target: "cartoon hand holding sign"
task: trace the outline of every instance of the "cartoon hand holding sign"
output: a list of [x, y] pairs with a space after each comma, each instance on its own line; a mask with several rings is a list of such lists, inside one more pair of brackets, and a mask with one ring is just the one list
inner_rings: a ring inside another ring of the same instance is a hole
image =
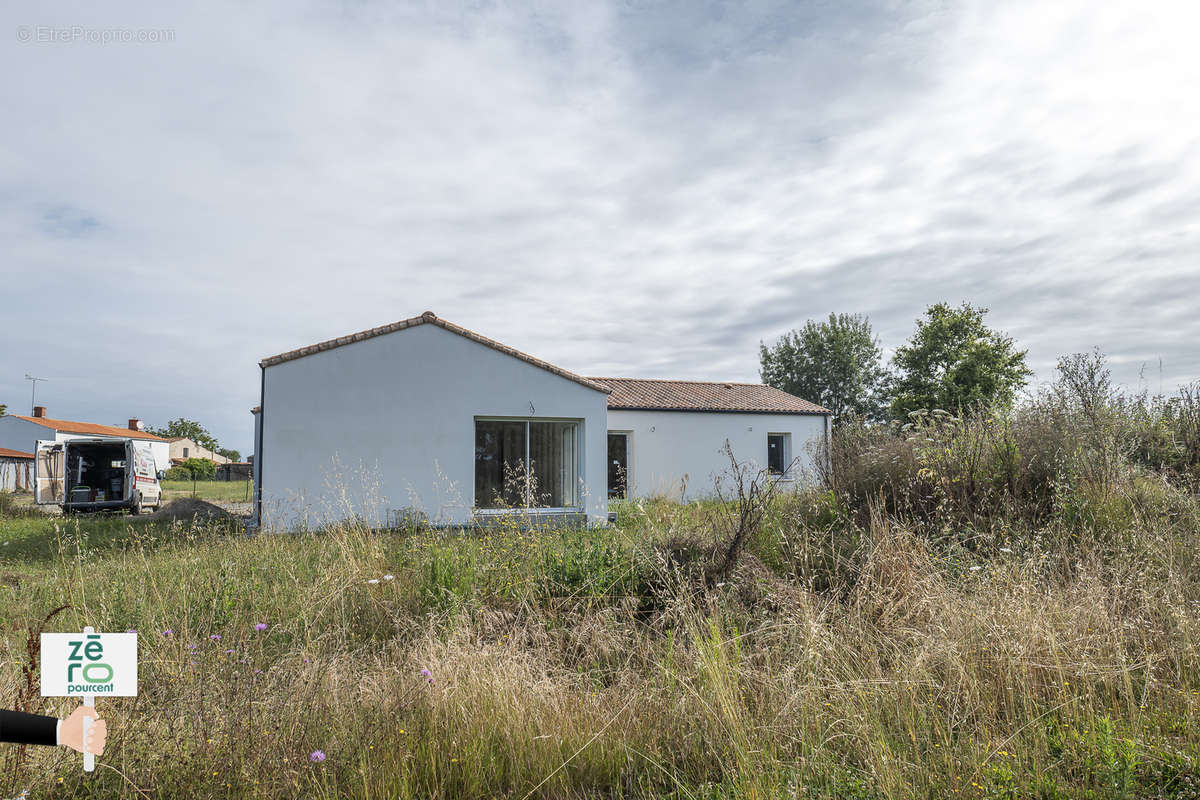
[[94, 756], [103, 753], [107, 733], [106, 722], [100, 719], [93, 706], [95, 696], [137, 696], [137, 633], [98, 634], [89, 625], [82, 634], [60, 633], [42, 633], [41, 692], [43, 696], [78, 696], [83, 698], [82, 705], [63, 722], [32, 715], [21, 715], [35, 718], [24, 723], [36, 726], [35, 720], [45, 720], [40, 740], [31, 743], [53, 744], [48, 734], [50, 723], [56, 728], [55, 740], [60, 743], [84, 753], [84, 771], [94, 770]]

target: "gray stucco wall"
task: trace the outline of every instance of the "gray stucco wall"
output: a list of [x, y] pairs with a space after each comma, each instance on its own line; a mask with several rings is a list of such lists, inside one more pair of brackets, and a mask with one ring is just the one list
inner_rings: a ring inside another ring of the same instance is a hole
[[266, 528], [311, 527], [357, 515], [374, 525], [388, 524], [390, 513], [406, 508], [418, 508], [437, 523], [460, 524], [471, 521], [474, 492], [475, 418], [482, 416], [582, 420], [580, 445], [585, 511], [596, 522], [606, 517], [606, 395], [428, 323], [268, 367], [264, 374], [261, 450], [255, 454], [261, 481], [263, 524]]
[[796, 462], [790, 477], [796, 486], [808, 485], [816, 480], [814, 458], [823, 458], [826, 451], [826, 415], [611, 410], [608, 414], [608, 430], [630, 432], [628, 481], [631, 497], [663, 496], [682, 501], [713, 495], [716, 479], [730, 469], [729, 459], [722, 451], [727, 439], [738, 462], [750, 462], [760, 468], [767, 464], [767, 434], [772, 433], [790, 434], [792, 460]]

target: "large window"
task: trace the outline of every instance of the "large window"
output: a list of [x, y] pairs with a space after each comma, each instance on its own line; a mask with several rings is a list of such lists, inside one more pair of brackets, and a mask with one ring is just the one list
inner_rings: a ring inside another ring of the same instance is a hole
[[480, 508], [531, 507], [538, 508], [570, 508], [579, 506], [578, 423], [525, 420], [481, 420], [475, 422], [475, 507]]

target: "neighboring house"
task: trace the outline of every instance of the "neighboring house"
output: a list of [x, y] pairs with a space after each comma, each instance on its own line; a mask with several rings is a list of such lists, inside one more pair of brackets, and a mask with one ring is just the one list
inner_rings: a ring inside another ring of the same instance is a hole
[[20, 490], [33, 491], [33, 454], [12, 449], [0, 448], [0, 491], [15, 491]]
[[727, 440], [736, 459], [748, 462], [758, 468], [766, 467], [779, 480], [806, 484], [818, 478], [818, 460], [827, 457], [830, 411], [807, 401], [763, 384], [613, 378], [599, 377], [591, 379], [609, 387], [607, 449], [609, 498], [661, 496], [684, 501], [713, 494], [715, 477], [730, 470], [729, 456], [722, 451]]
[[198, 444], [189, 438], [185, 437], [168, 438], [169, 446], [169, 456], [171, 464], [180, 464], [191, 458], [201, 458], [209, 460], [219, 465], [229, 463], [230, 459]]
[[[622, 476], [627, 475], [633, 497], [661, 493], [690, 498], [712, 492], [714, 478], [729, 466], [720, 451], [727, 439], [739, 459], [780, 469], [782, 479], [800, 482], [811, 473], [811, 450], [824, 453], [829, 411], [762, 385], [586, 378], [426, 313], [416, 317], [261, 360], [261, 403], [255, 410], [255, 516], [264, 527], [299, 528], [355, 517], [371, 525], [390, 525], [412, 513], [449, 526], [484, 521], [518, 507], [530, 515], [601, 523], [606, 520], [609, 494], [625, 494]], [[624, 468], [611, 471], [610, 441], [617, 461], [623, 444]], [[530, 481], [521, 471], [529, 463]]]
[[144, 431], [140, 419], [129, 419], [126, 427], [113, 426], [48, 418], [44, 406], [36, 406], [32, 416], [14, 415], [0, 416], [0, 447], [30, 453], [36, 452], [37, 441], [67, 441], [72, 439], [102, 437], [130, 438], [149, 441], [159, 471], [169, 468], [169, 443], [164, 439]]

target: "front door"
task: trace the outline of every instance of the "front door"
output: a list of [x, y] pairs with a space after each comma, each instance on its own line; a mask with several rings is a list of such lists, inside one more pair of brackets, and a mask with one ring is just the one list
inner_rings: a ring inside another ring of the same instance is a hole
[[628, 474], [629, 434], [609, 432], [607, 441], [608, 459], [608, 498], [613, 499], [622, 499], [627, 497]]

